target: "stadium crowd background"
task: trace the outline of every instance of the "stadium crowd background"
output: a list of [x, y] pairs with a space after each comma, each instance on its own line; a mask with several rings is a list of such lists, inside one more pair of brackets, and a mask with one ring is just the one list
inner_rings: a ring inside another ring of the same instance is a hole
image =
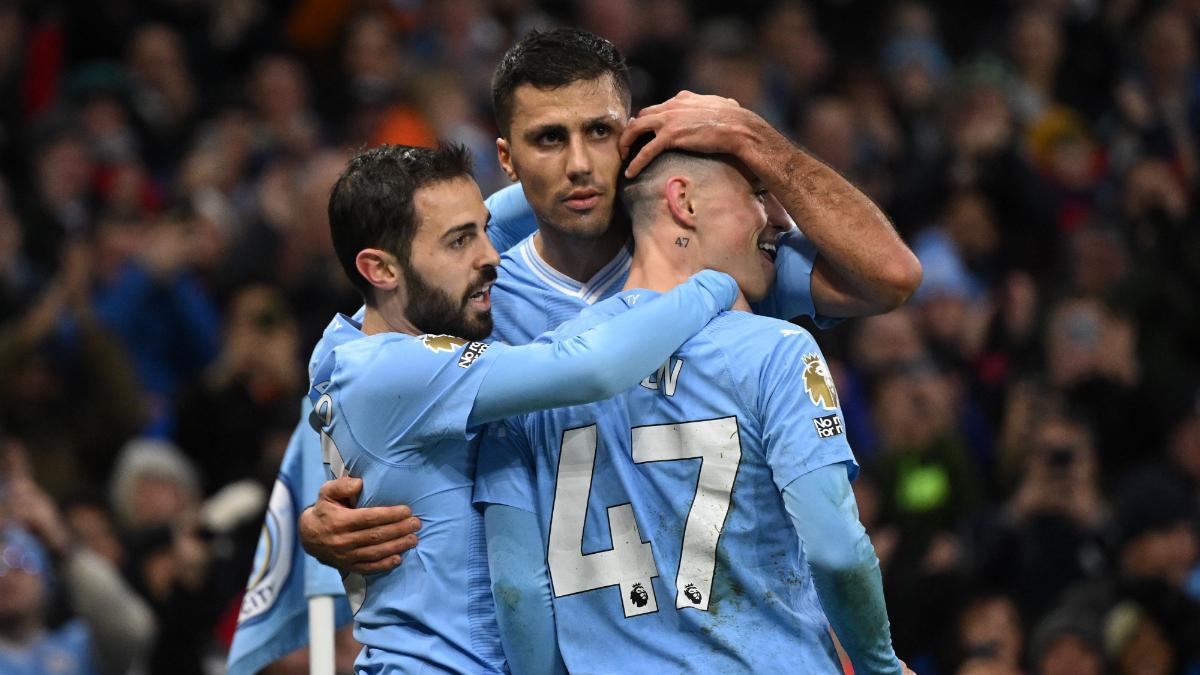
[[[22, 621], [58, 627], [76, 616], [122, 649], [109, 668], [196, 674], [223, 662], [269, 490], [306, 386], [304, 360], [331, 314], [360, 304], [332, 255], [325, 210], [329, 187], [354, 149], [383, 142], [427, 144], [442, 136], [470, 147], [485, 194], [506, 184], [496, 163], [489, 97], [490, 72], [513, 38], [532, 28], [574, 24], [614, 40], [632, 65], [635, 110], [685, 89], [731, 97], [756, 111], [866, 190], [884, 208], [924, 264], [925, 279], [915, 298], [898, 311], [814, 332], [831, 360], [853, 447], [865, 471], [855, 486], [862, 515], [882, 563], [897, 653], [920, 673], [1200, 673], [1200, 240], [1196, 189], [1200, 184], [1200, 3], [1184, 1], [912, 2], [742, 0], [735, 13], [718, 0], [446, 0], [175, 0], [5, 1], [0, 15], [0, 513], [32, 534], [53, 555], [14, 562], [6, 552], [39, 549], [8, 530], [2, 565], [34, 573], [52, 602], [29, 606], [0, 573], [0, 629]], [[120, 602], [95, 598], [119, 588]]]

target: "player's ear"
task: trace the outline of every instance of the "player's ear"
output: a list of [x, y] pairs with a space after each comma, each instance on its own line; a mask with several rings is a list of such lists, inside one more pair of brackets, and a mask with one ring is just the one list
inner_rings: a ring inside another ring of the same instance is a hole
[[497, 153], [500, 166], [510, 181], [517, 181], [518, 177], [513, 167], [509, 142], [504, 137], [498, 137], [496, 140]]
[[374, 287], [382, 291], [394, 291], [398, 286], [401, 274], [398, 262], [393, 254], [379, 249], [368, 248], [362, 250], [356, 255], [355, 262], [357, 271]]
[[695, 207], [694, 203], [695, 189], [694, 183], [685, 176], [673, 176], [667, 179], [665, 190], [665, 195], [668, 208], [674, 220], [679, 224], [689, 229], [694, 228], [695, 218]]

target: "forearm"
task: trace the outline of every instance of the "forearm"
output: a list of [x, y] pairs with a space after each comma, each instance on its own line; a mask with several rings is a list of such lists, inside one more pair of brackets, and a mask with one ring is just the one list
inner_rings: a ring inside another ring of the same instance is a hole
[[502, 643], [510, 668], [515, 675], [526, 673], [566, 673], [557, 644], [552, 598], [537, 518], [534, 514], [508, 506], [492, 504], [484, 512], [490, 573]]
[[760, 178], [817, 249], [824, 264], [817, 267], [813, 295], [817, 312], [830, 316], [842, 316], [864, 310], [887, 311], [901, 304], [916, 288], [920, 281], [920, 264], [898, 235], [887, 217], [871, 199], [833, 169], [794, 145], [757, 116], [744, 138], [739, 156], [751, 171]]
[[902, 673], [902, 667], [893, 649], [878, 560], [870, 541], [859, 521], [853, 495], [843, 465], [830, 465], [800, 477], [783, 489], [785, 506], [805, 546], [809, 564], [823, 609], [857, 671], [868, 673]]
[[512, 348], [498, 354], [479, 388], [469, 421], [473, 425], [539, 410], [582, 404], [611, 397], [634, 385], [658, 367], [684, 342], [700, 330], [719, 312], [729, 307], [737, 296], [737, 285], [728, 275], [711, 271], [702, 271], [668, 293], [619, 315], [577, 336], [548, 344], [535, 344]]

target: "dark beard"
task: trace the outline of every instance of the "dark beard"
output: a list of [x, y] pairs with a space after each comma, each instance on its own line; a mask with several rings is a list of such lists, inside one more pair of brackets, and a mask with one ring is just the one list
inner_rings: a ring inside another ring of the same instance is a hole
[[406, 317], [417, 329], [427, 334], [438, 334], [449, 335], [469, 340], [482, 340], [491, 335], [493, 324], [490, 312], [479, 312], [467, 308], [469, 295], [482, 284], [496, 279], [497, 273], [494, 267], [486, 267], [471, 285], [465, 295], [457, 302], [442, 290], [429, 284], [409, 265], [402, 266], [409, 301], [405, 311]]

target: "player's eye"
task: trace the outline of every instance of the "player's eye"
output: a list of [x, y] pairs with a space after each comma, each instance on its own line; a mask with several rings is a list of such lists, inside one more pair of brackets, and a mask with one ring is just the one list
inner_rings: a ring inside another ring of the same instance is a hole
[[470, 240], [473, 235], [469, 234], [462, 234], [451, 241], [450, 246], [451, 248], [458, 249], [464, 248]]
[[765, 188], [760, 188], [754, 191], [754, 197], [761, 202], [765, 202], [769, 191]]
[[612, 133], [612, 128], [606, 124], [594, 124], [589, 129], [590, 135], [594, 138], [600, 139], [609, 137]]
[[536, 138], [537, 144], [541, 146], [551, 146], [560, 144], [565, 141], [565, 134], [557, 130], [555, 131], [549, 131], [539, 134]]

